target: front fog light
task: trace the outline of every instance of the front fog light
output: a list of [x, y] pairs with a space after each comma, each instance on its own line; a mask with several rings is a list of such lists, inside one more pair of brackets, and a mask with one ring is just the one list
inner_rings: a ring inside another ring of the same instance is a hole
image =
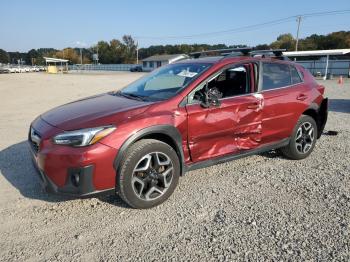
[[71, 181], [74, 186], [77, 187], [79, 186], [80, 179], [80, 175], [79, 173], [75, 173], [71, 175]]

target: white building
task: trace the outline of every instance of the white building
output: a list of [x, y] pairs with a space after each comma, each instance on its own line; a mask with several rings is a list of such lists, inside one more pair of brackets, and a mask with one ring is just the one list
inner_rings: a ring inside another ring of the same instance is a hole
[[329, 78], [333, 75], [342, 75], [350, 77], [350, 61], [348, 58], [350, 53], [350, 49], [334, 49], [332, 50], [319, 50], [303, 51], [299, 51], [283, 52], [283, 54], [291, 59], [302, 65], [310, 71], [315, 76], [319, 75], [323, 75], [325, 79]]
[[173, 63], [177, 61], [189, 58], [187, 55], [183, 54], [175, 54], [171, 55], [155, 55], [142, 60], [143, 64], [142, 65], [142, 70], [145, 71], [150, 71], [154, 70], [154, 69], [164, 65]]

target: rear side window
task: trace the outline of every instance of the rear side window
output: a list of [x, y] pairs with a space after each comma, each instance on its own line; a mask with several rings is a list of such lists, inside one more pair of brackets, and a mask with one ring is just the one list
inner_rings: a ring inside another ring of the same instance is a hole
[[294, 66], [290, 66], [291, 73], [292, 83], [293, 84], [297, 84], [302, 82], [302, 80], [300, 76], [298, 71], [297, 70]]
[[291, 72], [289, 66], [289, 65], [282, 64], [276, 63], [263, 63], [263, 80], [262, 89], [265, 90], [269, 90], [283, 87], [291, 85]]

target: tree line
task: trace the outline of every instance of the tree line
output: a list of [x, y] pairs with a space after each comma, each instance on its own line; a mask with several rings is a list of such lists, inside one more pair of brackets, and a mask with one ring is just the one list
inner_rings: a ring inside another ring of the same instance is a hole
[[[76, 48], [68, 47], [61, 50], [50, 48], [46, 48], [32, 49], [26, 53], [14, 52], [10, 52], [0, 49], [0, 63], [12, 63], [17, 64], [19, 60], [26, 64], [44, 65], [44, 57], [51, 57], [67, 59], [73, 64], [88, 64], [93, 62], [92, 55], [98, 53], [99, 63], [106, 64], [131, 64], [136, 62], [136, 53], [137, 47], [135, 39], [128, 35], [124, 35], [121, 40], [113, 39], [109, 41], [100, 41], [95, 45], [88, 48]], [[313, 34], [305, 38], [299, 40], [298, 47], [298, 51], [307, 50], [321, 50], [350, 48], [350, 31], [339, 31], [324, 35]], [[203, 44], [181, 44], [177, 45], [153, 45], [146, 48], [140, 48], [138, 52], [140, 60], [153, 55], [162, 54], [177, 54], [208, 50], [227, 48], [233, 48], [246, 47], [246, 45], [233, 45], [217, 44], [213, 45]], [[296, 39], [290, 34], [282, 34], [273, 42], [269, 44], [263, 44], [253, 47], [258, 50], [274, 48], [275, 49], [285, 49], [289, 51], [295, 50]]]

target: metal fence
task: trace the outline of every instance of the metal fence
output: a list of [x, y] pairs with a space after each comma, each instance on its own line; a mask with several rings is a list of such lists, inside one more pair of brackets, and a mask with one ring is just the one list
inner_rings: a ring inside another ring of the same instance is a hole
[[135, 66], [135, 64], [84, 64], [82, 65], [69, 65], [69, 70], [76, 70], [80, 71], [84, 70], [91, 71], [129, 71], [132, 66]]
[[[350, 71], [350, 60], [329, 60], [328, 70], [328, 74], [333, 75], [340, 76], [338, 75], [349, 76]], [[322, 75], [322, 77], [325, 73], [326, 63], [326, 61], [315, 60], [312, 60], [308, 61], [295, 61], [300, 64], [309, 70], [314, 76], [318, 75]]]

